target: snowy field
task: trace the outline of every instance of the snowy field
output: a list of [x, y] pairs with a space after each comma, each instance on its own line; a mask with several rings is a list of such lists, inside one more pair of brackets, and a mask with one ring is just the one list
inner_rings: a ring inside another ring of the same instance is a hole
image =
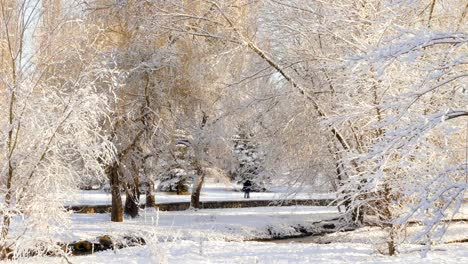
[[[254, 192], [250, 194], [250, 200], [261, 200], [292, 199], [332, 199], [336, 198], [334, 193], [311, 193], [301, 192], [301, 190], [293, 190], [285, 188], [272, 188], [270, 192]], [[203, 187], [200, 199], [202, 201], [230, 201], [243, 200], [243, 192], [240, 192], [241, 186], [232, 184], [233, 185], [229, 185], [218, 183], [206, 183]], [[74, 197], [74, 201], [70, 202], [69, 205], [111, 205], [111, 197], [110, 193], [100, 190], [90, 190], [88, 191], [81, 191]], [[173, 193], [163, 192], [156, 192], [156, 202], [159, 203], [186, 202], [190, 202], [190, 195], [177, 195]], [[145, 197], [143, 194], [141, 197], [143, 203], [145, 203]], [[122, 198], [126, 198], [124, 194]]]

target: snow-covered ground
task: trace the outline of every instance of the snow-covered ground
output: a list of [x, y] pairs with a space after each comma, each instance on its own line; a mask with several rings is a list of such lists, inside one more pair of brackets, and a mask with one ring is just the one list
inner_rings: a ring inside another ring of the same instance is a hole
[[155, 234], [162, 240], [197, 240], [201, 238], [205, 240], [239, 241], [263, 238], [270, 238], [272, 234], [283, 235], [300, 235], [299, 231], [293, 227], [312, 225], [313, 222], [334, 218], [339, 215], [336, 207], [290, 206], [286, 207], [265, 207], [245, 208], [193, 210], [168, 212], [164, 211], [157, 212], [153, 209], [149, 209], [142, 212], [140, 217], [134, 219], [126, 218], [123, 223], [110, 222], [110, 214], [73, 214], [71, 228], [58, 239], [62, 241], [72, 241], [82, 239], [94, 240], [97, 236], [108, 235], [116, 236], [133, 235], [139, 235], [145, 237], [151, 234]]
[[[267, 264], [278, 263], [322, 263], [326, 264], [335, 263], [402, 263], [406, 264], [417, 263], [437, 264], [448, 263], [468, 263], [468, 247], [463, 244], [452, 244], [437, 246], [435, 250], [428, 253], [427, 258], [422, 258], [415, 249], [409, 249], [395, 257], [384, 256], [376, 252], [374, 246], [367, 244], [346, 243], [326, 244], [303, 244], [299, 243], [283, 244], [252, 242], [220, 242], [208, 241], [203, 243], [188, 240], [182, 241], [150, 244], [145, 246], [123, 249], [115, 253], [111, 251], [103, 252], [88, 256], [70, 257], [70, 261], [75, 264], [102, 263], [118, 263], [127, 264], [136, 263], [140, 264], [161, 263], [193, 264], [198, 263], [243, 263], [247, 264], [254, 263], [262, 263]], [[66, 263], [61, 258], [38, 258], [29, 259], [27, 263]]]
[[[227, 201], [244, 200], [243, 193], [238, 191], [242, 187], [237, 185], [229, 185], [217, 183], [208, 183], [203, 186], [201, 197], [200, 196], [201, 201]], [[292, 199], [334, 199], [336, 194], [330, 193], [317, 193], [295, 192], [292, 195], [292, 190], [285, 188], [273, 188], [268, 192], [262, 192], [260, 193], [254, 192], [250, 194], [252, 200], [271, 200], [291, 198]], [[89, 191], [82, 191], [74, 197], [75, 201], [68, 203], [71, 205], [111, 205], [111, 194], [101, 190], [91, 190]], [[177, 195], [173, 193], [161, 192], [156, 192], [156, 199], [157, 203], [186, 202], [190, 202], [190, 195]], [[145, 202], [145, 198], [143, 194], [141, 197], [143, 203]]]
[[[56, 237], [57, 241], [70, 242], [83, 239], [93, 241], [99, 236], [106, 235], [116, 238], [128, 235], [145, 237], [147, 245], [111, 251], [100, 252], [90, 256], [72, 256], [68, 259], [73, 263], [231, 263], [421, 263], [468, 263], [468, 244], [456, 243], [435, 246], [425, 259], [420, 258], [420, 245], [405, 244], [397, 257], [391, 257], [380, 254], [380, 250], [385, 247], [385, 232], [375, 227], [366, 227], [350, 232], [335, 233], [319, 237], [298, 238], [273, 242], [255, 242], [251, 240], [281, 236], [301, 235], [299, 228], [311, 228], [314, 222], [335, 218], [340, 215], [336, 207], [292, 206], [283, 207], [265, 207], [192, 210], [167, 212], [148, 209], [141, 211], [140, 217], [134, 219], [126, 218], [123, 223], [110, 222], [110, 214], [72, 214], [70, 229]], [[205, 189], [203, 200], [241, 200], [243, 194], [225, 186], [211, 184]], [[468, 238], [468, 223], [458, 222], [449, 226], [447, 234], [441, 243]], [[100, 191], [85, 191], [80, 200], [80, 204], [110, 204], [110, 195]], [[252, 199], [271, 199], [284, 198], [286, 194], [282, 189], [269, 193], [254, 193]], [[188, 201], [188, 195], [180, 196], [158, 193], [157, 198], [159, 202]], [[26, 259], [22, 263], [64, 263], [63, 259], [52, 257]], [[301, 193], [294, 198], [332, 198], [332, 195], [310, 195]], [[468, 217], [468, 209], [465, 205], [458, 217]], [[417, 231], [417, 227], [408, 229], [408, 236]]]
[[[380, 254], [379, 250], [385, 247], [385, 233], [378, 228], [365, 227], [355, 231], [331, 234], [321, 237], [284, 240], [275, 242], [255, 242], [246, 240], [271, 237], [273, 233], [283, 235], [294, 235], [298, 232], [294, 226], [306, 226], [320, 220], [334, 218], [339, 214], [335, 207], [292, 206], [289, 207], [264, 207], [250, 208], [193, 210], [170, 212], [159, 212], [149, 209], [136, 219], [127, 219], [122, 223], [111, 223], [109, 214], [73, 214], [71, 229], [56, 239], [63, 241], [72, 241], [80, 239], [94, 240], [97, 236], [108, 235], [115, 237], [130, 235], [146, 237], [147, 245], [113, 251], [100, 252], [89, 256], [73, 256], [68, 259], [73, 263], [243, 263], [423, 263], [468, 263], [468, 244], [445, 244], [437, 246], [422, 260], [419, 253], [420, 245], [404, 245], [398, 257], [390, 257]], [[450, 226], [443, 242], [468, 238], [468, 223], [458, 222]], [[48, 257], [29, 259], [22, 263], [65, 263], [59, 258]], [[409, 235], [417, 229], [413, 228], [408, 230]]]
[[[210, 240], [199, 232], [191, 238], [162, 239], [157, 236], [147, 240], [147, 245], [113, 251], [100, 252], [93, 255], [68, 257], [72, 263], [190, 263], [403, 263], [407, 264], [414, 263], [468, 263], [468, 245], [461, 243], [443, 244], [435, 246], [423, 259], [421, 253], [421, 245], [403, 245], [400, 249], [399, 255], [394, 257], [382, 255], [379, 251], [385, 247], [384, 233], [374, 228], [364, 228], [356, 231], [327, 235], [324, 239], [338, 239], [334, 242], [329, 244], [316, 244], [306, 238], [280, 241], [282, 243], [268, 242], [234, 241]], [[468, 236], [468, 223], [457, 223], [450, 227], [445, 240], [448, 241]], [[64, 259], [48, 257], [28, 259], [24, 263], [64, 263]], [[123, 225], [123, 229], [129, 228], [129, 225]], [[102, 228], [103, 223], [96, 223]], [[175, 231], [169, 228], [168, 233]]]

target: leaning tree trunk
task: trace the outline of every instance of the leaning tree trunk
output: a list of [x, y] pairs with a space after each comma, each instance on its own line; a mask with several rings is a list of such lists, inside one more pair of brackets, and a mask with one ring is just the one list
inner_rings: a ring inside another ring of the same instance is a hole
[[118, 164], [114, 163], [110, 169], [109, 176], [111, 188], [112, 203], [111, 216], [111, 221], [116, 222], [123, 222], [123, 215], [122, 200], [120, 190], [120, 185], [118, 169]]

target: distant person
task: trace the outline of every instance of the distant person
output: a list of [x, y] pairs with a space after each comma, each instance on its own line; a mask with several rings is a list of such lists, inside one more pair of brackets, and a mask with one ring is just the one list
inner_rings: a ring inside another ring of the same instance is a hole
[[244, 198], [250, 198], [250, 192], [252, 188], [252, 184], [250, 180], [246, 180], [243, 184], [243, 186], [242, 190], [244, 193]]

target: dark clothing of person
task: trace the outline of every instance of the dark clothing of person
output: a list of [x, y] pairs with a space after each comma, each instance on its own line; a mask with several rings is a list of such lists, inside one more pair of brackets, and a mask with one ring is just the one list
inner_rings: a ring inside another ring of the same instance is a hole
[[243, 187], [242, 189], [244, 193], [244, 198], [250, 198], [250, 192], [252, 188], [252, 183], [248, 180], [243, 183]]

